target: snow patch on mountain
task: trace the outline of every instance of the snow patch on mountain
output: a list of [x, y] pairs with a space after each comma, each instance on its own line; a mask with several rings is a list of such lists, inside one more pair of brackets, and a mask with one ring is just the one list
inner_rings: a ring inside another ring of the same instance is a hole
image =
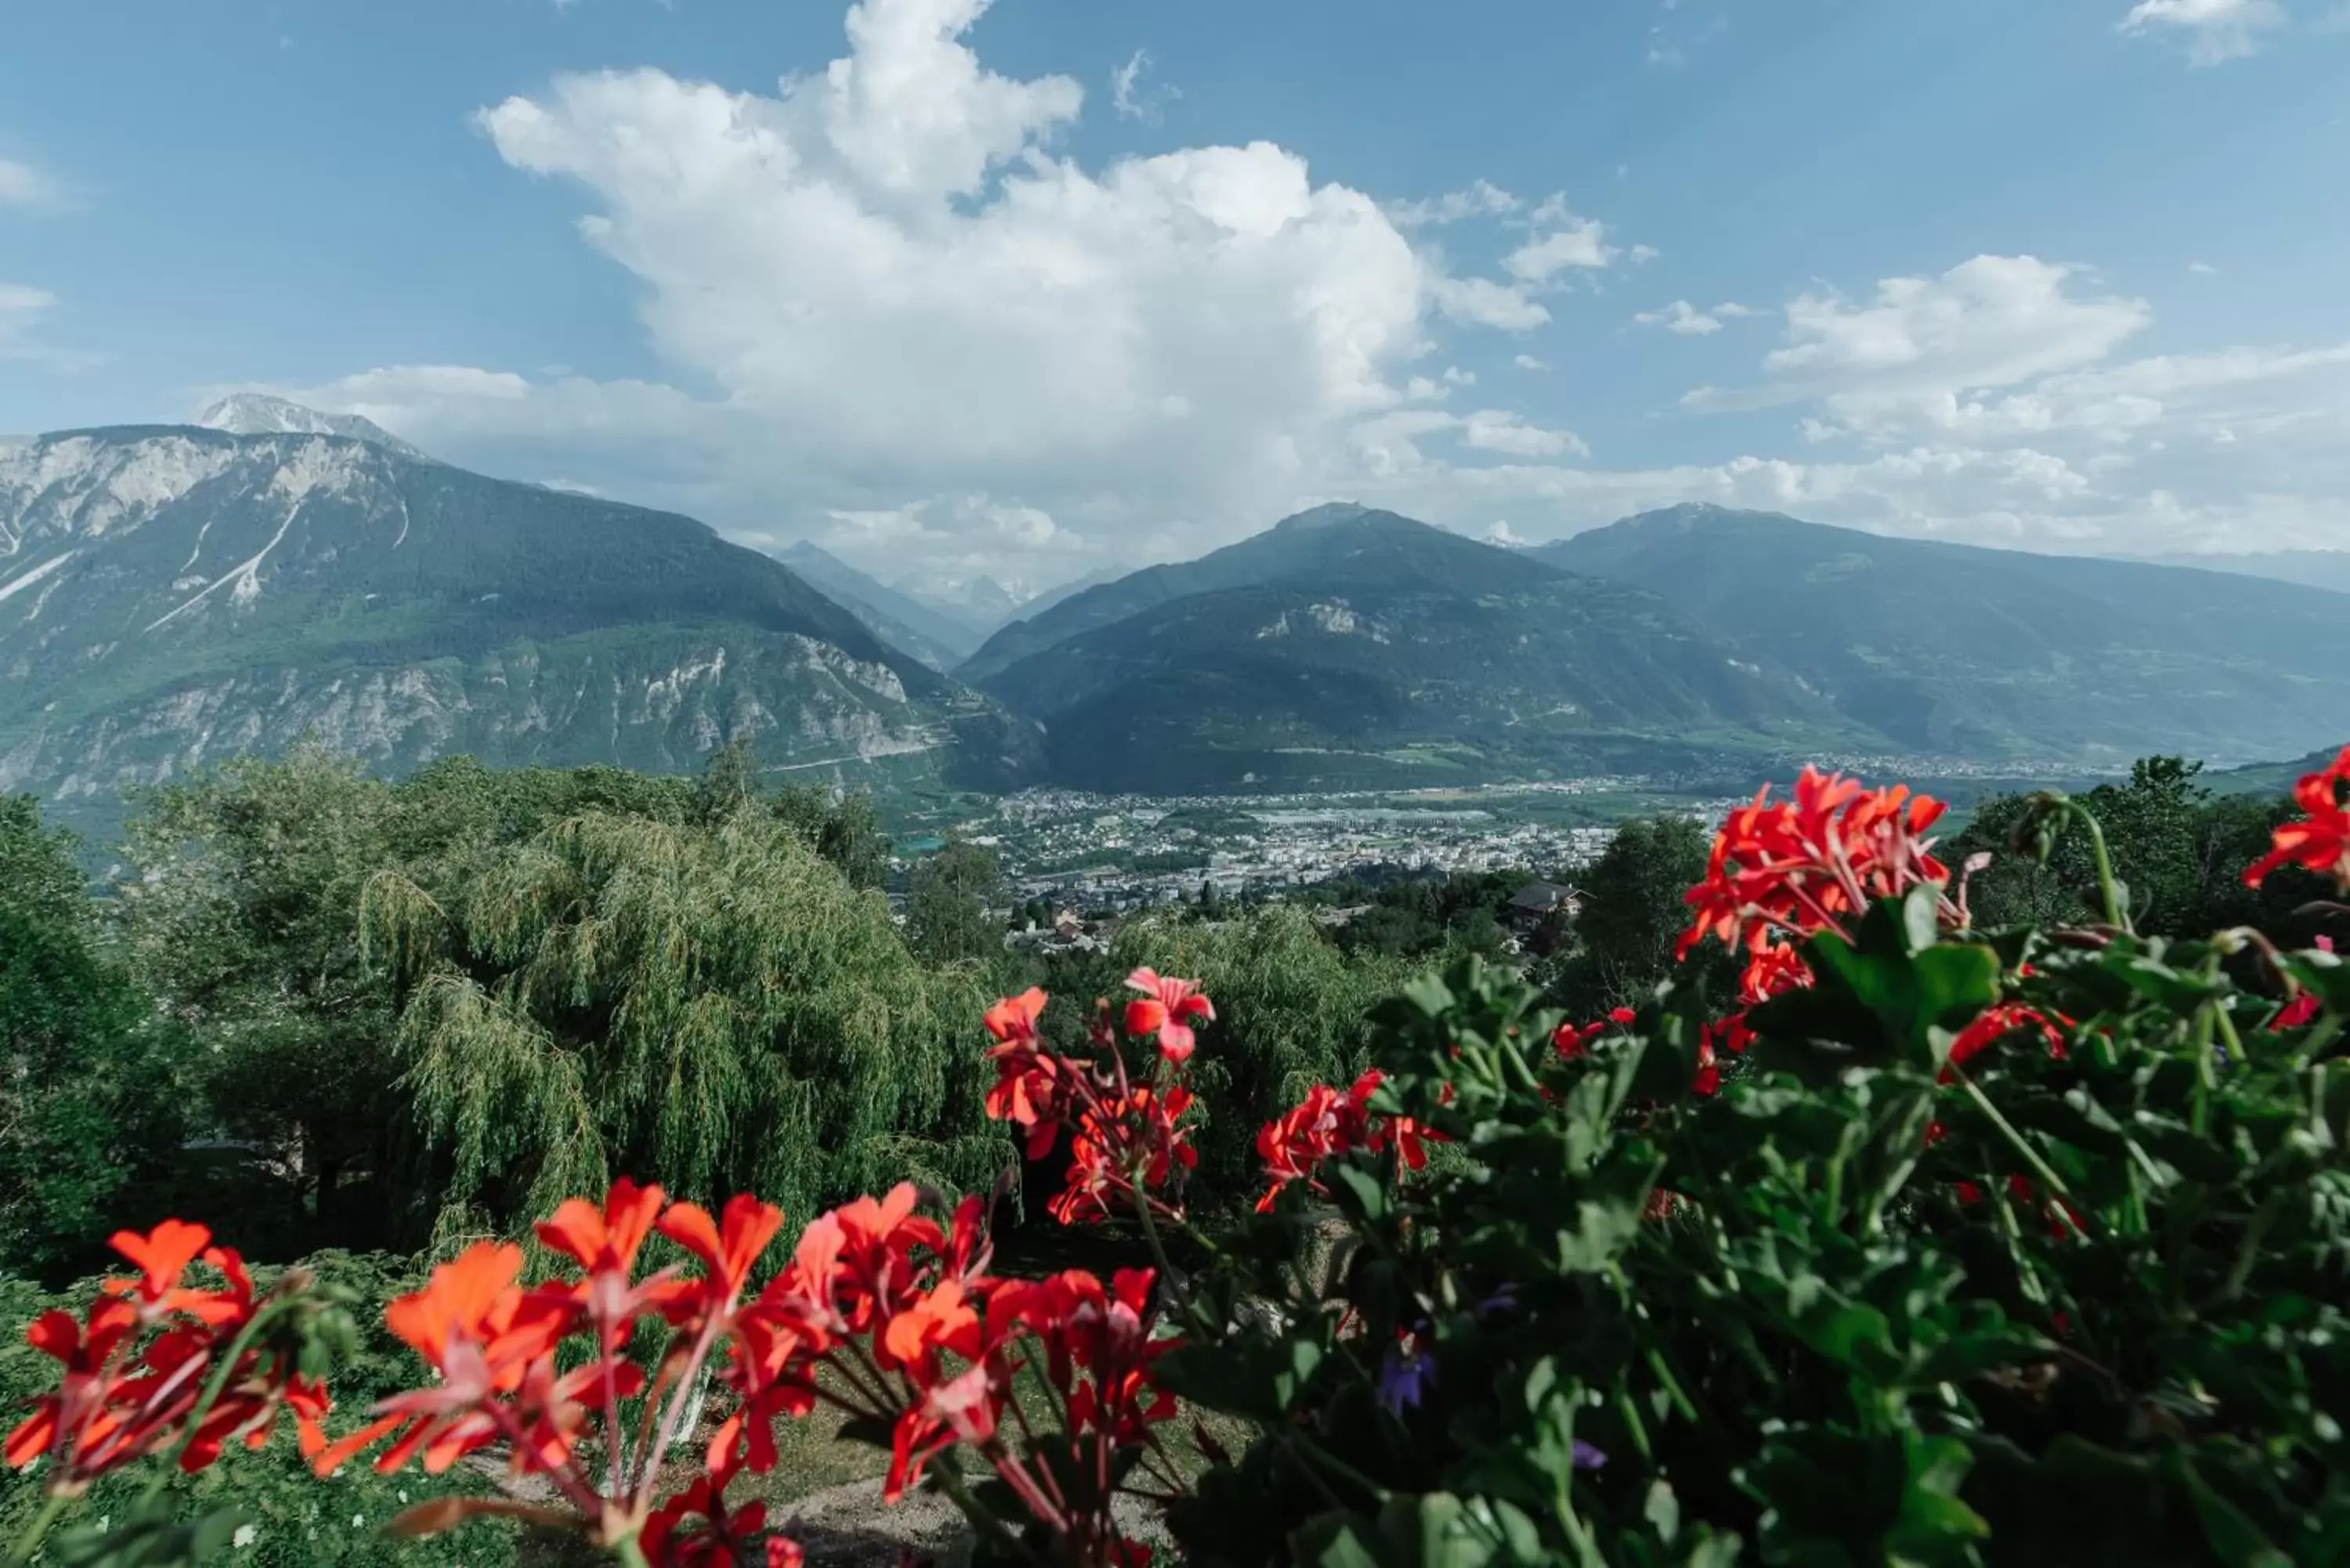
[[0, 601], [6, 601], [23, 589], [38, 582], [64, 566], [77, 553], [71, 549], [64, 553], [32, 567], [17, 576], [0, 582]]

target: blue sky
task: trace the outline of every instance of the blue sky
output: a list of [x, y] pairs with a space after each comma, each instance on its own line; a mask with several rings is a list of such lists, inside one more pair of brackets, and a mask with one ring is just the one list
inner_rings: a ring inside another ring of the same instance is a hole
[[0, 30], [0, 431], [185, 419], [219, 389], [255, 386], [367, 414], [452, 462], [691, 512], [753, 543], [813, 536], [885, 575], [1058, 576], [1211, 547], [1315, 500], [1359, 497], [1474, 532], [1543, 539], [1682, 498], [1775, 507], [1831, 522], [2045, 549], [2141, 552], [2350, 543], [2350, 0], [1490, 0], [1475, 4], [1230, 0], [415, 0], [396, 8], [318, 0], [117, 0], [107, 6], [16, 6]]

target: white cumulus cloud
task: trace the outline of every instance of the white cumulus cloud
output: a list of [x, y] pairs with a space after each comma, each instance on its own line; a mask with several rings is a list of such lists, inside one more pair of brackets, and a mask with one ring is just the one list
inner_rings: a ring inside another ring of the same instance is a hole
[[1787, 342], [1766, 356], [1763, 384], [1742, 389], [1701, 389], [1682, 400], [1692, 410], [1731, 410], [1817, 400], [1844, 429], [1882, 431], [1920, 425], [1950, 427], [1960, 420], [1970, 394], [2097, 362], [2148, 324], [2152, 312], [2146, 301], [2094, 292], [2080, 269], [2028, 256], [1979, 255], [1936, 276], [1895, 277], [1880, 281], [1873, 296], [1857, 302], [1835, 293], [1806, 294], [1786, 305]]
[[2213, 66], [2254, 54], [2268, 41], [2268, 36], [2287, 26], [2291, 18], [2278, 0], [2138, 0], [2116, 26], [2124, 34], [2165, 36], [2183, 45], [2193, 65]]
[[[985, 0], [861, 0], [846, 13], [847, 52], [762, 94], [644, 69], [569, 75], [480, 112], [490, 146], [514, 170], [563, 182], [583, 194], [582, 238], [639, 281], [646, 335], [672, 374], [629, 383], [454, 366], [390, 366], [288, 393], [361, 412], [440, 455], [503, 472], [547, 473], [695, 514], [753, 543], [815, 535], [869, 567], [962, 569], [975, 562], [1036, 579], [1216, 545], [1382, 461], [1410, 462], [1409, 441], [1376, 421], [1474, 379], [1440, 358], [1436, 332], [1525, 331], [1551, 321], [1541, 296], [1618, 253], [1603, 224], [1553, 198], [1531, 204], [1485, 181], [1409, 209], [1312, 176], [1304, 156], [1264, 140], [1086, 163], [1064, 147], [1088, 95], [1068, 76], [1014, 77], [991, 68], [973, 47]], [[1473, 218], [1507, 223], [1513, 249], [1491, 276], [1461, 270], [1410, 234]], [[1497, 412], [1451, 426], [1461, 450], [1558, 456], [1580, 448], [1566, 433]], [[1151, 61], [1139, 51], [1111, 78], [1105, 109], [1143, 101]], [[1004, 535], [970, 498], [1048, 518], [1055, 529]], [[868, 523], [882, 516], [920, 521], [887, 537]]]
[[1548, 231], [1515, 248], [1503, 259], [1503, 268], [1513, 276], [1528, 283], [1543, 283], [1569, 269], [1603, 269], [1614, 265], [1620, 252], [1607, 241], [1606, 225], [1596, 220], [1581, 217], [1558, 205], [1548, 204], [1537, 210], [1534, 220]]
[[1486, 327], [1507, 331], [1525, 331], [1548, 323], [1551, 315], [1524, 287], [1476, 277], [1436, 276], [1430, 280], [1431, 298], [1437, 309], [1447, 318], [1462, 325]]
[[1473, 217], [1503, 215], [1518, 212], [1524, 205], [1519, 198], [1482, 177], [1462, 189], [1429, 199], [1388, 203], [1386, 210], [1392, 221], [1406, 228], [1455, 223]]
[[[1636, 469], [1598, 469], [1575, 434], [1574, 364], [1524, 389], [1527, 407], [1460, 410], [1472, 382], [1462, 337], [1545, 327], [1555, 293], [1653, 255], [1553, 197], [1531, 203], [1488, 182], [1400, 206], [1313, 175], [1300, 151], [1256, 140], [1087, 164], [1064, 145], [1088, 100], [1070, 77], [1008, 78], [972, 52], [983, 0], [860, 0], [841, 59], [753, 93], [643, 69], [572, 76], [483, 111], [489, 143], [512, 169], [562, 182], [582, 202], [581, 236], [635, 279], [660, 379], [619, 380], [466, 365], [383, 366], [315, 386], [269, 389], [370, 418], [447, 460], [686, 511], [755, 545], [810, 536], [888, 578], [1053, 580], [1201, 552], [1313, 502], [1351, 497], [1480, 535], [1500, 523], [1535, 539], [1681, 499], [1775, 508], [1859, 526], [2047, 547], [2176, 548], [2201, 540], [2350, 542], [2350, 347], [2277, 345], [2125, 359], [2153, 308], [2076, 265], [1991, 254], [1846, 294], [1822, 285], [1784, 304], [1784, 332], [1744, 385], [1690, 393], [1687, 410], [1783, 410], [1785, 451], [1754, 447], [1758, 421], [1679, 421], [1692, 461]], [[1652, 324], [1704, 336], [1754, 309], [1679, 300]], [[1499, 263], [1457, 269], [1435, 243], [1455, 244]]]
[[1732, 302], [1717, 305], [1709, 311], [1698, 309], [1686, 300], [1675, 300], [1668, 307], [1656, 311], [1637, 313], [1632, 319], [1638, 324], [1661, 326], [1668, 331], [1687, 336], [1707, 336], [1721, 330], [1726, 318], [1742, 317], [1753, 314], [1750, 307]]
[[1461, 427], [1463, 444], [1476, 450], [1524, 457], [1553, 457], [1567, 454], [1588, 455], [1588, 447], [1574, 432], [1544, 429], [1528, 423], [1516, 414], [1506, 410], [1486, 410], [1469, 414]]
[[[849, 54], [765, 97], [644, 70], [564, 77], [544, 96], [510, 99], [480, 117], [499, 155], [519, 170], [577, 182], [593, 201], [585, 237], [646, 284], [645, 321], [657, 349], [717, 389], [664, 409], [660, 426], [724, 466], [745, 493], [838, 511], [889, 511], [936, 494], [985, 493], [1116, 524], [1127, 496], [1149, 496], [1179, 516], [1212, 516], [1300, 481], [1356, 418], [1388, 407], [1430, 316], [1516, 330], [1548, 319], [1541, 306], [1507, 284], [1449, 277], [1363, 192], [1312, 180], [1302, 157], [1267, 142], [1189, 149], [1088, 171], [1054, 148], [1083, 107], [1083, 89], [1062, 76], [1016, 81], [986, 68], [964, 39], [985, 8], [978, 0], [866, 0], [848, 12]], [[534, 385], [532, 404], [592, 402], [587, 388]], [[634, 407], [658, 393], [635, 388], [611, 400]], [[445, 431], [463, 418], [416, 410]]]

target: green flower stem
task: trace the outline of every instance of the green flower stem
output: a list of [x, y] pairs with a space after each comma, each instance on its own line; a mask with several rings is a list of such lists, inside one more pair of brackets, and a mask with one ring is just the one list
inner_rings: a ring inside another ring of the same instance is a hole
[[2043, 1183], [2054, 1197], [2069, 1197], [2069, 1190], [2062, 1179], [2022, 1135], [1990, 1101], [1971, 1077], [1960, 1071], [1957, 1079], [1964, 1091], [1986, 1117], [1990, 1119]]
[[1367, 1494], [1376, 1505], [1383, 1505], [1390, 1495], [1389, 1490], [1345, 1460], [1331, 1453], [1302, 1430], [1286, 1433], [1287, 1443], [1301, 1455]]
[[2122, 908], [2118, 888], [2102, 828], [2094, 814], [2069, 798], [2065, 803], [2068, 811], [2086, 826], [2090, 838], [2101, 898], [2108, 923], [2125, 931], [2132, 930], [2126, 911]]
[[[674, 1386], [652, 1444], [637, 1457], [639, 1472], [631, 1490], [639, 1515], [650, 1507], [661, 1464], [679, 1436], [679, 1425], [693, 1401], [694, 1386], [718, 1338], [722, 1319], [714, 1314], [704, 1324]], [[614, 1499], [616, 1502], [628, 1502], [630, 1499]]]
[[2291, 1189], [2280, 1188], [2264, 1201], [2246, 1228], [2226, 1280], [2209, 1305], [2217, 1305], [2239, 1299], [2258, 1260], [2260, 1246], [2293, 1193]]
[[2320, 1023], [2301, 1044], [2292, 1055], [2296, 1067], [2305, 1067], [2330, 1048], [2340, 1035], [2344, 1025], [2344, 1019], [2329, 1012], [2323, 1016]]
[[2229, 1052], [2231, 1063], [2242, 1063], [2246, 1058], [2246, 1047], [2223, 1000], [2213, 1003], [2215, 1023]]
[[2189, 1129], [2199, 1138], [2206, 1135], [2210, 1096], [2217, 1087], [2213, 1058], [2214, 1005], [2207, 1004], [2197, 1012], [2194, 1024], [2193, 1054], [2198, 1079], [2189, 1112]]
[[1645, 1352], [1645, 1358], [1653, 1375], [1657, 1377], [1679, 1413], [1686, 1420], [1699, 1424], [1704, 1419], [1692, 1402], [1659, 1349], [1651, 1345]]
[[1589, 1527], [1581, 1521], [1572, 1501], [1572, 1479], [1560, 1479], [1555, 1485], [1554, 1512], [1575, 1551], [1576, 1559], [1583, 1568], [1606, 1568], [1605, 1561], [1600, 1555]]
[[74, 1494], [57, 1490], [48, 1494], [25, 1531], [13, 1544], [5, 1562], [13, 1566], [31, 1563], [49, 1530], [77, 1499]]
[[1147, 1191], [1138, 1183], [1135, 1193], [1137, 1199], [1136, 1208], [1147, 1242], [1159, 1271], [1159, 1275], [1183, 1319], [1194, 1329], [1204, 1335], [1212, 1335], [1219, 1326], [1207, 1321], [1203, 1311], [1178, 1277], [1170, 1255], [1151, 1213], [1151, 1201]]
[[615, 1542], [611, 1553], [627, 1568], [651, 1568], [636, 1534], [630, 1534]]

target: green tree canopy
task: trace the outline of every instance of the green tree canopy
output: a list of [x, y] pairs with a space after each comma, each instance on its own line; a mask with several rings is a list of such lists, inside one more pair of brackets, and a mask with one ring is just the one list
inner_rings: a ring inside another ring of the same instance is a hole
[[1574, 943], [1551, 988], [1550, 999], [1580, 1020], [1597, 1016], [1613, 1007], [1637, 1004], [1673, 971], [1677, 939], [1689, 924], [1686, 890], [1704, 877], [1711, 837], [1704, 824], [1685, 815], [1661, 815], [1630, 819], [1620, 825], [1601, 855], [1577, 877], [1582, 904], [1575, 920]]
[[[2100, 785], [2081, 797], [2102, 826], [2115, 874], [2126, 887], [2139, 930], [2173, 937], [2250, 924], [2297, 938], [2308, 934], [2291, 910], [2324, 889], [2314, 880], [2294, 871], [2280, 875], [2261, 893], [2243, 887], [2241, 873], [2268, 847], [2271, 830], [2290, 814], [2287, 804], [2263, 796], [2218, 795], [2197, 782], [2202, 764], [2160, 755], [2135, 763], [2127, 781]], [[2061, 924], [2088, 918], [2099, 903], [2091, 847], [2085, 834], [2070, 833], [2058, 842], [2045, 867], [2010, 846], [2011, 835], [2029, 807], [2029, 797], [2011, 794], [1985, 801], [1941, 855], [1955, 868], [1975, 855], [1990, 855], [1990, 864], [1969, 878], [1969, 902], [1976, 925], [1989, 929], [2022, 923]]]
[[992, 850], [951, 836], [943, 846], [916, 866], [910, 878], [906, 914], [906, 940], [915, 954], [931, 964], [978, 963], [993, 969], [1002, 956], [1004, 927], [988, 916], [987, 904], [1001, 886], [1001, 869]]
[[[1211, 1203], [1254, 1196], [1261, 1167], [1253, 1144], [1259, 1127], [1303, 1096], [1316, 1083], [1347, 1083], [1367, 1064], [1369, 1009], [1407, 978], [1411, 966], [1373, 952], [1349, 956], [1323, 939], [1305, 909], [1272, 904], [1220, 925], [1159, 918], [1128, 923], [1114, 943], [1111, 967], [1119, 978], [1139, 964], [1200, 981], [1217, 1009], [1217, 1022], [1202, 1030], [1192, 1078], [1210, 1118], [1199, 1139], [1201, 1194]], [[1070, 1018], [1079, 1018], [1093, 998], [1071, 996]]]
[[89, 1263], [96, 1239], [119, 1225], [145, 1220], [143, 1187], [178, 1157], [183, 1135], [180, 1108], [183, 1095], [170, 1033], [126, 971], [105, 951], [70, 835], [44, 830], [37, 804], [28, 795], [0, 796], [0, 1268], [53, 1276]]
[[1008, 1159], [1008, 1146], [983, 1117], [984, 988], [968, 970], [925, 971], [906, 950], [878, 893], [859, 892], [775, 815], [748, 806], [715, 823], [668, 822], [588, 812], [486, 852], [430, 881], [388, 870], [369, 881], [361, 924], [366, 952], [395, 975], [400, 1008], [394, 1039], [434, 1167], [439, 1231], [482, 1223], [499, 1230], [626, 1172], [702, 1199], [751, 1189], [797, 1212], [905, 1176], [953, 1187], [983, 1186]]
[[[251, 1148], [260, 1166], [284, 1173], [292, 1189], [280, 1208], [307, 1230], [284, 1245], [412, 1243], [447, 1208], [446, 1186], [459, 1167], [453, 1146], [419, 1126], [413, 1017], [416, 984], [429, 965], [399, 971], [379, 929], [373, 948], [362, 941], [361, 909], [371, 890], [402, 889], [410, 910], [436, 909], [457, 926], [439, 938], [486, 990], [500, 971], [470, 950], [471, 923], [492, 918], [473, 897], [494, 869], [514, 879], [563, 826], [588, 820], [619, 830], [633, 824], [649, 854], [674, 839], [700, 845], [729, 831], [747, 834], [827, 877], [845, 907], [878, 906], [878, 895], [853, 891], [845, 876], [878, 887], [879, 831], [861, 796], [837, 801], [816, 791], [760, 792], [745, 754], [722, 752], [703, 780], [660, 777], [614, 768], [487, 770], [471, 758], [449, 759], [395, 784], [364, 778], [352, 763], [307, 748], [281, 762], [244, 761], [154, 794], [132, 828], [133, 873], [118, 888], [126, 947], [143, 980], [209, 1048], [198, 1056], [200, 1099], [213, 1129]], [[642, 883], [629, 864], [597, 863], [589, 885]], [[581, 985], [622, 983], [590, 973]]]

